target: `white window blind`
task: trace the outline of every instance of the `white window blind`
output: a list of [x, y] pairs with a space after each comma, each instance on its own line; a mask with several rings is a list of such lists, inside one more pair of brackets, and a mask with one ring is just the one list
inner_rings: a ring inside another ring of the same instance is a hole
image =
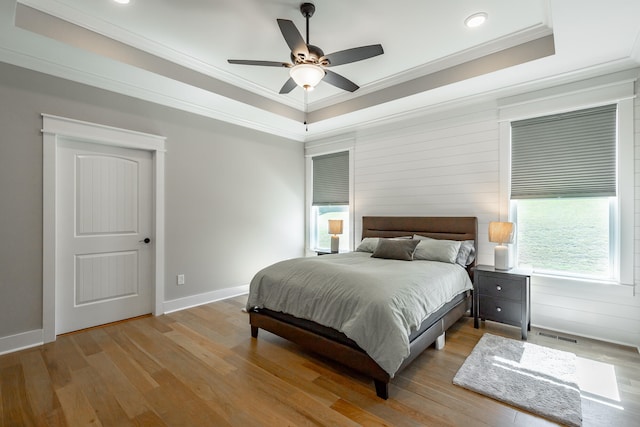
[[312, 202], [314, 206], [331, 205], [349, 205], [349, 151], [342, 152], [313, 157], [313, 200]]
[[607, 197], [616, 196], [616, 121], [617, 107], [615, 104], [571, 112], [511, 122], [512, 143], [511, 199], [572, 197]]

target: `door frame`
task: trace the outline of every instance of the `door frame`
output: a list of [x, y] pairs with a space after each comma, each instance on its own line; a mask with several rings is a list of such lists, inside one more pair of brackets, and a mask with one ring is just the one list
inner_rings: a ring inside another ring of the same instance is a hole
[[43, 296], [42, 308], [43, 312], [43, 343], [51, 342], [56, 340], [55, 291], [56, 291], [57, 239], [56, 191], [57, 187], [57, 161], [59, 141], [63, 138], [84, 142], [149, 151], [152, 155], [152, 191], [153, 195], [152, 206], [152, 230], [154, 237], [154, 253], [152, 257], [152, 292], [154, 296], [153, 315], [163, 314], [165, 278], [164, 269], [165, 245], [164, 225], [165, 219], [164, 204], [165, 182], [165, 137], [46, 114], [42, 114], [43, 122]]

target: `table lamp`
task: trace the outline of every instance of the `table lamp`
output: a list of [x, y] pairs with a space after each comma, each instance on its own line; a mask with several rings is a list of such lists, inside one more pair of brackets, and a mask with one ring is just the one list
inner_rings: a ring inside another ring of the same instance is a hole
[[342, 234], [343, 230], [343, 220], [328, 220], [328, 233], [332, 235], [331, 238], [331, 252], [336, 254], [339, 250], [339, 234]]
[[515, 235], [515, 224], [510, 222], [489, 222], [489, 241], [499, 244], [495, 247], [494, 256], [494, 268], [498, 270], [510, 270], [509, 248], [505, 245], [513, 243]]

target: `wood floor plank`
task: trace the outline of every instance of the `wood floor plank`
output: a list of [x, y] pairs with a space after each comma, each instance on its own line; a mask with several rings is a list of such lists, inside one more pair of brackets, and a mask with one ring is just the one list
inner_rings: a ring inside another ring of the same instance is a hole
[[[159, 386], [156, 381], [152, 378], [151, 374], [162, 369], [155, 363], [142, 356], [137, 347], [131, 346], [127, 346], [131, 351], [127, 351], [114, 340], [112, 335], [97, 329], [94, 334], [102, 333], [96, 336], [96, 340], [105, 353], [118, 368], [132, 385], [141, 392], [143, 393]], [[140, 358], [146, 362], [141, 365], [139, 362]], [[121, 338], [120, 343], [127, 342]], [[146, 365], [150, 371], [145, 370]]]
[[27, 392], [23, 369], [21, 364], [14, 364], [16, 365], [6, 366], [0, 369], [0, 387], [2, 390], [2, 406], [3, 410], [2, 415], [3, 424], [9, 426], [17, 425], [28, 426], [37, 426], [36, 417], [32, 410], [27, 397]]
[[340, 399], [331, 405], [332, 409], [346, 416], [360, 425], [373, 426], [393, 426], [381, 418], [375, 416], [363, 409], [349, 402], [342, 399]]
[[[0, 356], [0, 426], [103, 426], [122, 425], [149, 426], [382, 426], [505, 426], [549, 427], [555, 423], [452, 384], [452, 378], [485, 332], [519, 340], [520, 329], [487, 321], [474, 330], [472, 318], [463, 318], [448, 331], [445, 348], [439, 351], [429, 348], [391, 382], [389, 400], [376, 397], [372, 380], [340, 365], [309, 352], [288, 341], [264, 331], [256, 339], [251, 338], [247, 313], [241, 311], [247, 301], [245, 295], [162, 316], [139, 318], [60, 337], [55, 343]], [[640, 356], [635, 349], [533, 328], [528, 342], [572, 352], [581, 357], [610, 365], [615, 373], [620, 401], [583, 395], [583, 427], [637, 426], [640, 418]], [[539, 334], [543, 332], [577, 340], [571, 342]]]
[[106, 382], [100, 380], [100, 375], [94, 368], [89, 365], [85, 368], [73, 371], [72, 376], [74, 382], [78, 387], [90, 406], [95, 412], [103, 425], [109, 426], [113, 425], [124, 426], [131, 426], [132, 424], [124, 411], [120, 405], [115, 395], [110, 392]]
[[[28, 396], [28, 400], [35, 415], [41, 420], [46, 420], [49, 414], [61, 413], [61, 406], [56, 394], [46, 365], [40, 352], [36, 351], [32, 351], [23, 353], [20, 359], [25, 378], [25, 384]], [[46, 423], [51, 424], [55, 419], [59, 419], [58, 415]]]
[[220, 414], [209, 407], [193, 392], [191, 388], [167, 370], [154, 373], [155, 380], [160, 384], [160, 388], [154, 389], [147, 393], [146, 397], [160, 417], [169, 425], [201, 426], [212, 425], [224, 427], [233, 425], [224, 419]]
[[[105, 393], [113, 396], [128, 418], [132, 420], [141, 415], [152, 411], [144, 398], [143, 392], [137, 389], [120, 369], [109, 357], [106, 353], [97, 353], [87, 358], [101, 383], [105, 384], [108, 390]], [[151, 389], [145, 387], [144, 390]]]
[[70, 335], [70, 339], [79, 347], [82, 352], [83, 356], [89, 356], [103, 351], [93, 338], [90, 330], [86, 333], [82, 333]]
[[150, 427], [148, 426], [161, 427], [168, 426], [157, 414], [153, 412], [148, 411], [136, 416], [133, 420], [133, 425], [141, 427]]
[[55, 391], [63, 409], [64, 415], [67, 421], [70, 426], [90, 426], [95, 427], [103, 425], [99, 419], [94, 409], [81, 390], [79, 385], [73, 382], [71, 382]]
[[[315, 384], [314, 380], [320, 375], [316, 372], [304, 367], [301, 362], [292, 358], [295, 354], [281, 348], [275, 347], [274, 351], [263, 351], [269, 349], [270, 343], [261, 343], [260, 350], [256, 351], [255, 347], [251, 345], [246, 346], [238, 346], [234, 348], [242, 359], [247, 361], [288, 383], [295, 386], [327, 406], [331, 405], [338, 400], [338, 396], [325, 389]], [[286, 365], [286, 369], [282, 368]]]
[[155, 373], [163, 370], [163, 368], [153, 355], [146, 351], [137, 343], [127, 335], [127, 325], [123, 324], [121, 327], [113, 328], [114, 327], [105, 329], [112, 339], [126, 354], [129, 357], [139, 365], [145, 373], [152, 375]]

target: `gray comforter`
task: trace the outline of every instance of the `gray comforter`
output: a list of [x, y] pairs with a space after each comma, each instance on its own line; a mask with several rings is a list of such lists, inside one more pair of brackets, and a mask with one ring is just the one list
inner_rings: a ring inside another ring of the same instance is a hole
[[251, 282], [247, 308], [259, 307], [282, 312], [336, 329], [354, 341], [392, 377], [409, 354], [409, 335], [418, 328], [424, 319], [459, 294], [473, 287], [465, 269], [458, 265], [432, 261], [403, 261], [371, 258], [371, 254], [362, 252], [346, 253], [286, 260], [267, 267], [257, 273]]

